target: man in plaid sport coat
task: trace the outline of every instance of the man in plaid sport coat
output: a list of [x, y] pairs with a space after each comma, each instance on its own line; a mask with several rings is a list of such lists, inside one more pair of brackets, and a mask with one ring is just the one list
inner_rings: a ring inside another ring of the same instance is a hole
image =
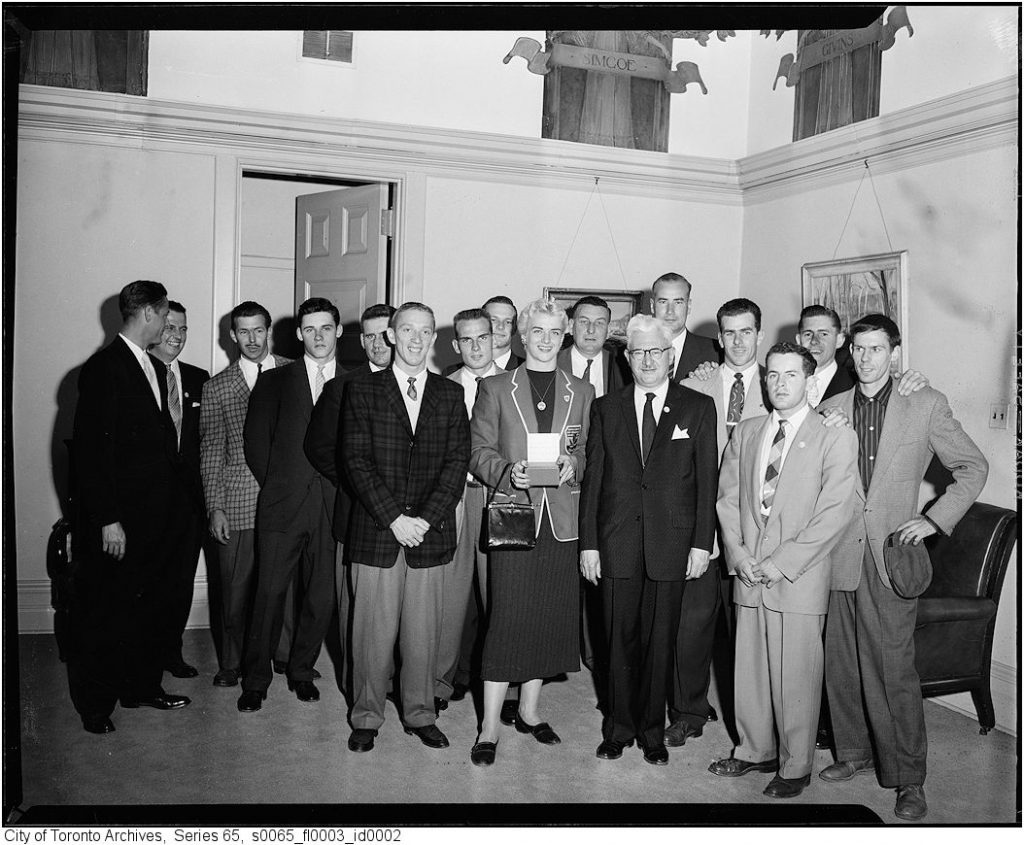
[[353, 703], [350, 718], [353, 729], [348, 745], [351, 751], [369, 752], [384, 718], [385, 698], [393, 668], [393, 651], [398, 636], [401, 654], [401, 710], [406, 732], [415, 735], [430, 748], [447, 748], [448, 740], [435, 724], [434, 690], [438, 635], [442, 606], [443, 567], [451, 562], [456, 546], [455, 508], [463, 492], [470, 451], [469, 422], [461, 387], [450, 380], [426, 371], [426, 357], [436, 338], [434, 313], [421, 303], [404, 303], [392, 318], [387, 337], [396, 350], [392, 368], [358, 378], [347, 385], [337, 443], [339, 468], [355, 492], [347, 540], [354, 600], [352, 615], [352, 669]]
[[238, 348], [240, 358], [205, 383], [203, 387], [200, 420], [200, 465], [210, 534], [220, 545], [217, 555], [221, 582], [221, 646], [219, 670], [213, 681], [216, 686], [237, 686], [239, 676], [249, 601], [255, 580], [255, 517], [259, 486], [245, 460], [243, 449], [243, 431], [252, 386], [262, 371], [289, 363], [288, 359], [268, 353], [270, 314], [262, 305], [247, 300], [231, 311], [231, 338]]

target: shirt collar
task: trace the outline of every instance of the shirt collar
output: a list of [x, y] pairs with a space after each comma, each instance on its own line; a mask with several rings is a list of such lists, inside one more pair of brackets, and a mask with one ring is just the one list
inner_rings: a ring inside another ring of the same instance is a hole
[[834, 358], [825, 368], [816, 371], [814, 375], [817, 379], [820, 386], [828, 385], [837, 370], [837, 364]]
[[[786, 421], [789, 425], [787, 434], [796, 432], [801, 426], [811, 410], [810, 405], [806, 403], [801, 409], [786, 419]], [[777, 410], [773, 410], [771, 415], [772, 419], [773, 428], [777, 428], [782, 419]]]
[[129, 348], [141, 362], [148, 353], [137, 344], [122, 333], [118, 334], [129, 347]]
[[675, 350], [677, 358], [677, 363], [687, 336], [687, 329], [684, 327], [683, 331], [671, 341], [671, 345]]
[[881, 404], [886, 404], [891, 394], [893, 381], [890, 375], [883, 387], [873, 397], [869, 397], [864, 394], [859, 384], [855, 392], [854, 401], [855, 405], [861, 406], [873, 400]]
[[408, 378], [415, 378], [415, 383], [418, 389], [422, 388], [426, 380], [427, 374], [427, 370], [425, 367], [417, 376], [412, 376], [404, 371], [397, 363], [393, 363], [392, 370], [398, 384], [403, 391], [408, 387]]
[[756, 358], [754, 358], [747, 367], [742, 370], [737, 370], [729, 365], [727, 362], [723, 362], [722, 367], [725, 373], [727, 373], [734, 377], [736, 373], [741, 373], [745, 380], [754, 373], [758, 365]]
[[459, 369], [459, 375], [462, 382], [467, 386], [475, 385], [477, 378], [486, 378], [496, 374], [497, 370], [493, 360], [488, 370], [481, 376], [474, 375], [468, 368], [464, 366]]
[[634, 384], [634, 391], [636, 400], [642, 403], [646, 403], [646, 394], [653, 392], [655, 395], [655, 401], [663, 403], [667, 395], [670, 379], [668, 379], [656, 388], [647, 388], [635, 383]]

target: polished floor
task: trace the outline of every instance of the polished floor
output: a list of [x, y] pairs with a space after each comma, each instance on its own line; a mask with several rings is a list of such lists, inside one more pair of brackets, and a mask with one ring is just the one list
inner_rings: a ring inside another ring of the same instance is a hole
[[[885, 823], [902, 824], [893, 814], [894, 793], [867, 776], [842, 785], [825, 784], [815, 776], [802, 796], [783, 803], [761, 795], [771, 775], [753, 774], [729, 781], [707, 773], [711, 761], [730, 754], [732, 744], [722, 722], [709, 723], [703, 736], [672, 752], [668, 767], [648, 766], [634, 747], [618, 761], [599, 761], [600, 722], [587, 670], [544, 686], [543, 715], [562, 736], [562, 745], [548, 747], [505, 727], [493, 768], [476, 768], [468, 760], [478, 724], [473, 700], [454, 701], [437, 722], [451, 740], [451, 748], [432, 751], [404, 732], [391, 704], [373, 752], [355, 755], [345, 747], [349, 731], [332, 661], [326, 651], [319, 659], [321, 701], [301, 704], [278, 675], [261, 712], [238, 714], [235, 705], [239, 690], [212, 687], [216, 658], [208, 630], [187, 631], [185, 656], [201, 670], [200, 678], [180, 681], [165, 675], [165, 690], [190, 695], [193, 704], [183, 711], [114, 710], [115, 733], [99, 737], [84, 732], [68, 698], [65, 672], [52, 635], [20, 636], [23, 798], [20, 808], [149, 805], [176, 806], [174, 823], [189, 821], [191, 807], [197, 819], [212, 807], [231, 805], [238, 823], [290, 805], [390, 805], [410, 814], [419, 804], [443, 807], [439, 821], [479, 820], [478, 804], [498, 805], [501, 817], [522, 823], [547, 818], [545, 807], [558, 808], [550, 820], [614, 819], [626, 805], [648, 804], [659, 821], [761, 822], [782, 811], [790, 821], [829, 823], [842, 808], [861, 805]], [[996, 731], [980, 737], [976, 721], [931, 702], [924, 703], [929, 737], [928, 823], [1020, 823], [1018, 742], [1015, 737]], [[815, 773], [832, 761], [827, 752], [818, 752]], [[633, 824], [644, 817], [632, 815], [620, 821]], [[602, 807], [605, 816], [587, 814]]]

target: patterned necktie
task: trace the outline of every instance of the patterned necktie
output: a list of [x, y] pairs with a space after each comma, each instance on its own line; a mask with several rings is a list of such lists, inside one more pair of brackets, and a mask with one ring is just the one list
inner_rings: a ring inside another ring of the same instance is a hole
[[642, 416], [642, 431], [641, 435], [642, 457], [642, 461], [646, 465], [650, 450], [654, 439], [656, 427], [656, 423], [653, 412], [653, 401], [655, 397], [655, 393], [649, 392], [646, 395], [646, 402]]
[[180, 447], [182, 416], [182, 411], [176, 377], [170, 364], [166, 364], [168, 400], [168, 408], [173, 423], [175, 427], [177, 440]]
[[744, 405], [744, 390], [742, 373], [736, 373], [730, 390], [726, 421], [728, 431], [730, 438], [735, 426], [741, 419]]
[[593, 359], [588, 359], [585, 369], [582, 375], [582, 379], [590, 384], [590, 377]]
[[407, 377], [408, 384], [407, 395], [414, 401], [417, 399], [418, 393], [415, 385], [416, 379], [415, 377]]
[[819, 384], [817, 376], [812, 374], [808, 379], [807, 384], [807, 395], [808, 403], [813, 407], [817, 407], [821, 399]]
[[316, 373], [314, 387], [314, 405], [318, 400], [325, 385], [324, 364], [319, 364]]
[[787, 420], [783, 419], [779, 421], [779, 428], [774, 438], [770, 449], [768, 465], [766, 469], [764, 483], [762, 489], [762, 510], [770, 512], [777, 485], [777, 481], [781, 470], [783, 450], [785, 444]]

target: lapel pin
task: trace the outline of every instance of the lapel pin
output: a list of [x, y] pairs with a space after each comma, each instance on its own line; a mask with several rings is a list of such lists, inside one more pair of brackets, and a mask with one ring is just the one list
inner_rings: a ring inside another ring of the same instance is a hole
[[564, 395], [563, 397], [564, 401], [568, 403], [570, 400], [570, 396], [568, 395]]
[[798, 441], [798, 448], [803, 448], [805, 447], [805, 443], [804, 441], [800, 441], [799, 443]]
[[664, 407], [663, 405], [663, 409], [662, 414], [667, 413], [671, 410], [669, 406], [665, 405]]

